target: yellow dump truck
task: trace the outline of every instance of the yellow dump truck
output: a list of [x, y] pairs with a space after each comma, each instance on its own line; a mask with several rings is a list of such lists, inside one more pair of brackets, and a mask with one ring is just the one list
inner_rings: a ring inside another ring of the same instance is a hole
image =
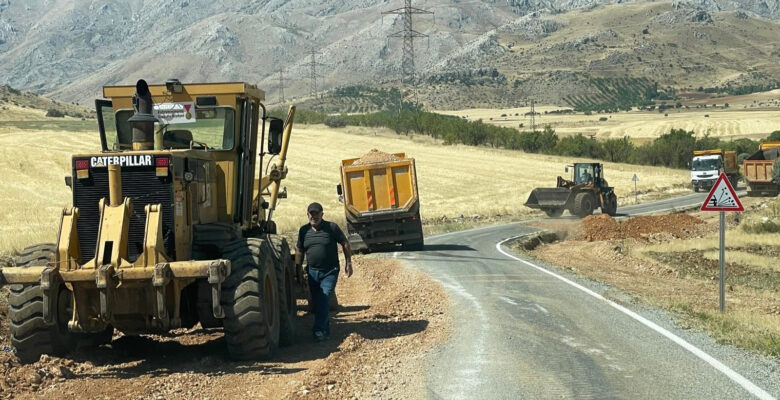
[[737, 156], [735, 151], [724, 151], [720, 149], [715, 149], [711, 150], [702, 150], [694, 151], [691, 166], [691, 181], [694, 191], [705, 190], [711, 189], [722, 172], [726, 174], [732, 186], [736, 186], [739, 179], [739, 172], [737, 164]]
[[773, 179], [773, 168], [780, 168], [777, 164], [780, 159], [780, 142], [774, 141], [772, 142], [764, 142], [759, 146], [759, 150], [747, 158], [743, 162], [743, 172], [747, 185], [748, 196], [776, 196], [780, 190], [780, 186], [777, 180]]
[[348, 239], [353, 250], [358, 251], [375, 251], [390, 250], [401, 247], [406, 250], [419, 250], [423, 248], [424, 241], [421, 221], [415, 164], [415, 159], [406, 157], [404, 153], [389, 154], [376, 151], [372, 151], [363, 157], [343, 160], [341, 164], [341, 183], [336, 188], [344, 207], [347, 221]]

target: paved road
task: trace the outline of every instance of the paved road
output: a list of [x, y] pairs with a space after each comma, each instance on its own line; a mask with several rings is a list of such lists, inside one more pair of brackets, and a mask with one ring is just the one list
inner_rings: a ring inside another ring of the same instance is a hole
[[[716, 344], [704, 334], [676, 329], [672, 318], [663, 311], [633, 303], [629, 296], [599, 283], [582, 280], [554, 267], [522, 259], [500, 244], [506, 239], [533, 232], [533, 228], [515, 223], [427, 237], [425, 251], [392, 254], [431, 275], [448, 290], [453, 300], [453, 336], [449, 342], [435, 351], [429, 358], [428, 394], [431, 399], [708, 399], [774, 398], [780, 395], [780, 362]], [[621, 212], [631, 215], [701, 203], [705, 194], [696, 194], [675, 200], [623, 208]]]

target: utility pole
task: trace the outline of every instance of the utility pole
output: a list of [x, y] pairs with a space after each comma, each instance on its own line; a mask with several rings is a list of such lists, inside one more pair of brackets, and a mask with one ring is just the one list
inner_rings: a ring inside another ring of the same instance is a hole
[[413, 14], [434, 14], [432, 12], [411, 6], [412, 0], [404, 0], [404, 7], [388, 11], [382, 12], [382, 14], [393, 14], [402, 16], [403, 24], [403, 30], [387, 35], [391, 38], [403, 38], [402, 75], [402, 83], [411, 93], [415, 99], [416, 104], [415, 60], [414, 49], [414, 39], [421, 38], [426, 38], [429, 36], [413, 30], [412, 17]]
[[309, 80], [310, 78], [310, 96], [315, 97], [318, 91], [317, 78], [323, 77], [317, 71], [317, 66], [321, 66], [325, 65], [316, 61], [316, 55], [320, 53], [312, 49], [310, 52], [311, 59], [308, 65], [310, 69]]
[[531, 99], [530, 104], [531, 121], [530, 124], [531, 128], [531, 132], [535, 132], [535, 103], [534, 99]]
[[284, 68], [279, 67], [278, 71], [279, 77], [279, 81], [277, 89], [278, 89], [279, 100], [280, 104], [285, 102], [284, 87]]

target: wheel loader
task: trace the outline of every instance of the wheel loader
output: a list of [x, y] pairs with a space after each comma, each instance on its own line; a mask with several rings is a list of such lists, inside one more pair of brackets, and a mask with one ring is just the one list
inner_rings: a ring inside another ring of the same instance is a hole
[[[140, 79], [135, 86], [106, 86], [96, 104], [101, 148], [92, 153], [72, 155], [72, 175], [64, 179], [72, 191], [73, 205], [62, 211], [58, 236], [52, 242], [24, 248], [14, 266], [0, 269], [0, 283], [10, 286], [8, 317], [12, 344], [22, 362], [36, 361], [42, 353], [60, 354], [82, 343], [109, 342], [115, 329], [127, 335], [162, 333], [179, 328], [189, 328], [198, 323], [204, 328], [223, 327], [228, 354], [235, 359], [269, 358], [279, 345], [291, 344], [295, 338], [296, 290], [302, 287], [303, 272], [296, 269], [287, 240], [277, 234], [273, 216], [278, 199], [286, 196], [279, 183], [288, 175], [285, 162], [295, 111], [292, 105], [285, 121], [267, 116], [263, 91], [248, 83], [187, 83], [173, 79], [152, 86]], [[276, 157], [276, 163], [262, 171], [263, 157]]]
[[571, 166], [573, 175], [571, 181], [558, 176], [556, 188], [535, 188], [524, 205], [528, 207], [542, 210], [550, 217], [556, 218], [561, 216], [564, 210], [568, 210], [572, 214], [581, 218], [592, 214], [596, 208], [601, 208], [602, 212], [614, 217], [617, 211], [617, 198], [613, 187], [608, 186], [607, 182], [603, 177], [603, 167], [601, 163], [577, 163], [566, 167], [567, 174]]

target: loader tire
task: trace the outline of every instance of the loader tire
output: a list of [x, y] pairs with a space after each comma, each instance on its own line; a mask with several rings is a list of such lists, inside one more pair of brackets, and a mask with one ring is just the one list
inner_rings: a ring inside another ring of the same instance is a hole
[[[67, 324], [69, 317], [68, 313], [71, 299], [70, 292], [64, 285], [60, 285], [55, 301], [55, 309], [62, 312], [55, 312], [53, 323], [46, 323], [43, 318], [43, 292], [39, 283], [22, 285], [18, 284], [9, 286], [9, 309], [8, 313], [11, 343], [15, 349], [18, 359], [23, 363], [37, 362], [42, 354], [62, 355], [75, 345], [75, 336], [68, 331]], [[56, 245], [47, 243], [35, 245], [25, 248], [17, 259], [16, 264], [17, 268], [25, 268], [32, 265], [43, 265], [54, 260]]]
[[576, 194], [574, 201], [574, 214], [581, 218], [591, 215], [595, 207], [595, 198], [592, 193], [588, 192], [582, 192]]
[[246, 360], [267, 359], [273, 356], [279, 344], [280, 323], [279, 318], [279, 293], [274, 265], [268, 243], [262, 239], [248, 238], [232, 242], [223, 249], [223, 256], [231, 261], [231, 273], [222, 284], [221, 304], [224, 310], [223, 324], [228, 353], [231, 358], [237, 360]]
[[617, 196], [613, 193], [609, 193], [606, 197], [605, 202], [602, 206], [602, 211], [610, 216], [615, 216], [617, 213]]
[[552, 208], [550, 209], [544, 209], [545, 212], [547, 216], [553, 218], [557, 218], [561, 216], [564, 210], [563, 208]]
[[277, 235], [267, 235], [267, 239], [272, 248], [277, 284], [279, 292], [280, 337], [279, 342], [281, 346], [288, 346], [294, 344], [295, 340], [297, 324], [297, 308], [295, 288], [295, 279], [294, 260], [292, 259], [289, 244], [285, 238]]

